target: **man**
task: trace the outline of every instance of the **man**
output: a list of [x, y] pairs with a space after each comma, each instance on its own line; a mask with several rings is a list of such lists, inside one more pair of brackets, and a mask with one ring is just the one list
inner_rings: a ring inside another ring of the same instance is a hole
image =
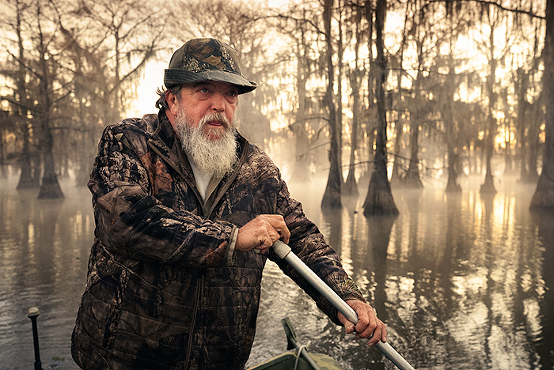
[[[164, 77], [165, 90], [158, 101], [159, 113], [138, 119], [128, 119], [106, 128], [102, 137], [89, 184], [92, 193], [96, 226], [86, 285], [72, 338], [72, 355], [77, 364], [84, 369], [123, 369], [138, 368], [161, 369], [243, 369], [249, 355], [254, 337], [263, 267], [268, 257], [273, 260], [306, 291], [335, 323], [345, 325], [347, 333], [356, 332], [359, 338], [369, 338], [370, 346], [386, 338], [386, 329], [341, 267], [338, 256], [324, 241], [316, 226], [305, 217], [300, 204], [291, 198], [278, 170], [266, 154], [239, 135], [234, 126], [234, 114], [239, 95], [254, 90], [257, 85], [242, 76], [236, 50], [214, 39], [193, 39], [174, 52]], [[286, 243], [358, 313], [359, 321], [355, 328], [286, 264], [279, 260], [270, 247], [279, 238]]]

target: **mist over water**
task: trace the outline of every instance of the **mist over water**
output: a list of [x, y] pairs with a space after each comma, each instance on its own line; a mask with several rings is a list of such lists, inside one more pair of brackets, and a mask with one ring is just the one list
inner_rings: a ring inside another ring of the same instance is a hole
[[[292, 196], [301, 201], [308, 217], [318, 224], [328, 241], [340, 254], [345, 268], [358, 284], [388, 327], [390, 343], [417, 369], [552, 369], [554, 365], [554, 216], [529, 213], [529, 202], [535, 186], [523, 186], [505, 179], [497, 184], [498, 193], [494, 197], [482, 198], [478, 192], [482, 179], [466, 179], [462, 181], [463, 194], [446, 195], [442, 188], [428, 187], [420, 191], [392, 190], [400, 214], [396, 219], [363, 217], [361, 205], [368, 186], [360, 185], [360, 199], [344, 202], [343, 209], [329, 214], [322, 213], [319, 207], [326, 180], [301, 184], [289, 183]], [[24, 193], [15, 191], [16, 180], [0, 180], [0, 359], [0, 369], [30, 369], [34, 363], [31, 323], [26, 314], [29, 307], [38, 306], [41, 312], [38, 325], [43, 368], [75, 369], [70, 353], [70, 338], [80, 297], [84, 288], [88, 257], [94, 231], [90, 194], [86, 188], [76, 189], [71, 182], [62, 184], [66, 199], [58, 201], [37, 200], [34, 192]], [[280, 320], [288, 315], [295, 327], [300, 344], [306, 345], [309, 351], [327, 353], [339, 361], [345, 369], [395, 369], [376, 349], [370, 349], [332, 324], [306, 295], [270, 261], [264, 273], [262, 297], [256, 339], [248, 366], [255, 365], [286, 350], [286, 341]]]

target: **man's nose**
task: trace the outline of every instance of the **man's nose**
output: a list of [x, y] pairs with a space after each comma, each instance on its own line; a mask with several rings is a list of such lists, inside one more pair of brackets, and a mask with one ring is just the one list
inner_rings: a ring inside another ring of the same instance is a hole
[[225, 112], [226, 100], [224, 95], [220, 93], [217, 93], [212, 96], [212, 103], [211, 101], [212, 106], [212, 110], [218, 112]]

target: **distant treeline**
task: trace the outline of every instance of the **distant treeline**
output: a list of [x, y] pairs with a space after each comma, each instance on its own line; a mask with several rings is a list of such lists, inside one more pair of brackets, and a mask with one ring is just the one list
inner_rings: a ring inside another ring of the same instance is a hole
[[3, 33], [0, 46], [0, 69], [2, 78], [0, 128], [0, 175], [5, 176], [7, 166], [20, 168], [18, 188], [40, 187], [40, 197], [62, 197], [57, 178], [72, 174], [78, 186], [83, 186], [87, 181], [99, 136], [105, 126], [123, 117], [137, 97], [136, 90], [147, 64], [167, 57], [190, 37], [216, 37], [235, 47], [241, 55], [244, 75], [261, 86], [253, 93], [241, 96], [238, 113], [240, 131], [251, 141], [267, 149], [284, 141], [289, 147], [283, 157], [289, 161], [295, 181], [308, 180], [314, 172], [329, 171], [329, 181], [323, 205], [340, 205], [340, 196], [358, 194], [358, 181], [379, 171], [383, 185], [423, 187], [424, 169], [434, 168], [444, 172], [446, 191], [460, 191], [460, 174], [483, 174], [482, 192], [494, 192], [494, 174], [500, 171], [520, 177], [521, 181], [537, 182], [544, 158], [542, 152], [549, 126], [543, 84], [549, 65], [545, 60], [548, 14], [546, 3], [529, 0], [489, 1], [422, 0], [345, 0], [299, 1], [275, 7], [265, 2], [209, 0], [152, 2], [147, 0], [1, 0], [0, 26]]

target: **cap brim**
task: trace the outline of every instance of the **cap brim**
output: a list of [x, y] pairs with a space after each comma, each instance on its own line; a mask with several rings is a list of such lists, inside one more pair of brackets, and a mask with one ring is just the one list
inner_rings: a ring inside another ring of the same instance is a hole
[[240, 94], [248, 93], [256, 89], [257, 85], [255, 82], [249, 81], [235, 73], [218, 70], [211, 70], [200, 72], [192, 72], [179, 69], [165, 69], [164, 76], [164, 83], [166, 88], [185, 83], [190, 83], [206, 81], [213, 81], [230, 83], [238, 87]]

